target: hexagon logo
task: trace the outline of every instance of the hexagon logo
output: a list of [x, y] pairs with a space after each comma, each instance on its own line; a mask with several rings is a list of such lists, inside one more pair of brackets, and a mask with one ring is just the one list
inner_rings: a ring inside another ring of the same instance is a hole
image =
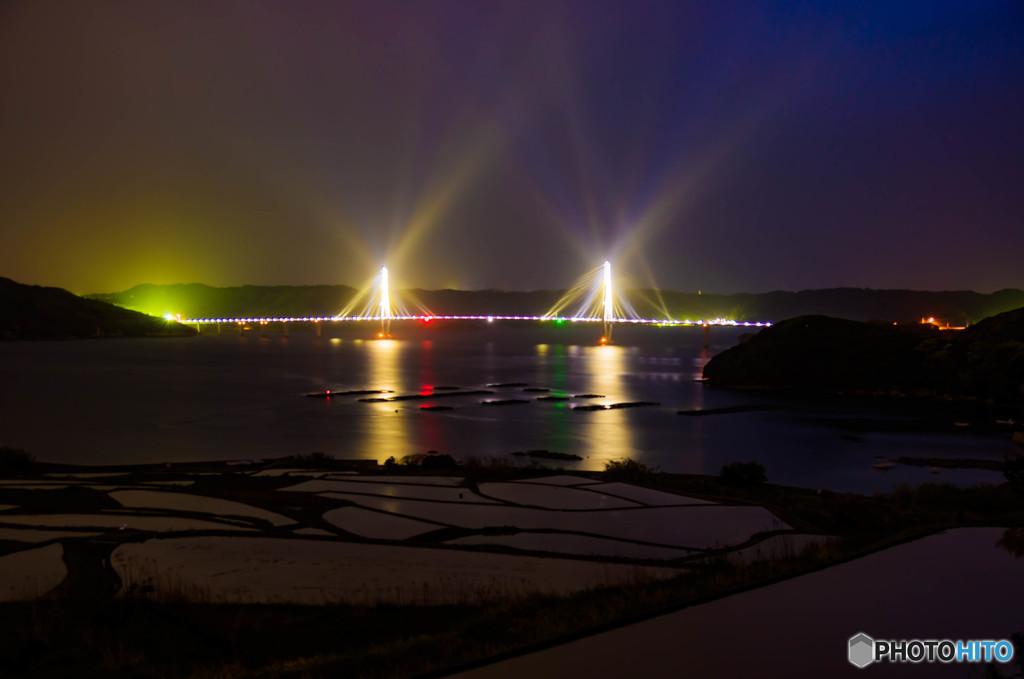
[[872, 663], [874, 659], [874, 640], [870, 637], [863, 633], [860, 633], [850, 638], [848, 644], [848, 658], [850, 663], [859, 668], [863, 668]]

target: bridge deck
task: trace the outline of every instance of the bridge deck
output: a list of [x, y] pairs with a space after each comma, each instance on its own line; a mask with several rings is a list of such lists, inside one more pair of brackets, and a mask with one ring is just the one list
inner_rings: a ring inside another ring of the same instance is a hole
[[[497, 321], [524, 321], [590, 323], [604, 323], [670, 326], [731, 326], [764, 327], [772, 324], [767, 322], [733, 321], [728, 319], [696, 320], [621, 318], [611, 319], [584, 317], [497, 315], [411, 315], [407, 316], [392, 316], [386, 320], [399, 321], [467, 320], [492, 322]], [[368, 317], [362, 316], [305, 316], [297, 317], [194, 318], [175, 319], [182, 323], [191, 324], [234, 323], [238, 324], [257, 323], [322, 322], [350, 322], [354, 321], [379, 322], [383, 319], [379, 316]]]

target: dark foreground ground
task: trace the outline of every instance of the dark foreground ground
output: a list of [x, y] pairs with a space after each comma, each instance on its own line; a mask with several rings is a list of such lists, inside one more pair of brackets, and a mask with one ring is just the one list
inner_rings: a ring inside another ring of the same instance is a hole
[[[93, 567], [104, 559], [102, 539], [64, 549], [68, 576], [62, 584], [38, 600], [0, 603], [0, 677], [394, 677], [439, 676], [493, 659], [557, 644], [660, 614], [805, 574], [884, 548], [957, 526], [1005, 526], [1004, 549], [1024, 555], [1024, 495], [1019, 463], [1010, 462], [1005, 470], [1006, 484], [968, 488], [929, 484], [870, 497], [777, 486], [766, 483], [755, 465], [734, 467], [718, 477], [661, 474], [629, 462], [612, 465], [598, 477], [689, 496], [765, 507], [799, 530], [837, 538], [812, 549], [790, 551], [756, 561], [738, 563], [709, 550], [674, 578], [587, 590], [562, 596], [538, 595], [512, 597], [477, 605], [376, 606], [213, 603], [193, 593], [128, 592], [108, 568]], [[191, 474], [202, 474], [202, 492], [213, 497], [244, 497], [267, 510], [289, 511], [271, 499], [283, 479], [243, 477], [227, 466], [218, 464], [93, 469], [92, 473], [129, 472], [131, 481], [175, 480]], [[1, 488], [0, 504], [21, 506], [45, 498], [54, 513], [78, 512], [95, 499], [88, 492]], [[435, 470], [400, 466], [385, 473], [414, 475], [458, 474], [471, 483], [538, 475], [541, 471], [486, 467]], [[40, 465], [8, 455], [3, 476], [26, 482], [43, 475], [84, 470]], [[343, 462], [325, 459], [268, 461], [267, 466], [307, 465], [311, 470], [341, 470]], [[26, 545], [3, 540], [0, 554], [16, 553]], [[133, 538], [110, 532], [109, 544]], [[292, 506], [295, 512], [320, 510]]]

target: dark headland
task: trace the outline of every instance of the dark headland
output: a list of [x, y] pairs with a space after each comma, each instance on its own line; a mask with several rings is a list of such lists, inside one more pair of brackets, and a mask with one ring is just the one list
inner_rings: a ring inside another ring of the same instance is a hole
[[780, 322], [714, 357], [704, 368], [704, 376], [710, 386], [781, 389], [847, 394], [911, 396], [1001, 404], [1019, 409], [1024, 399], [1024, 307], [987, 318], [963, 330], [941, 330], [931, 324], [867, 323], [815, 315], [803, 316]]
[[82, 298], [60, 288], [24, 285], [0, 276], [0, 339], [8, 340], [25, 339], [66, 339], [104, 337], [179, 336], [196, 334], [192, 328], [93, 299]]

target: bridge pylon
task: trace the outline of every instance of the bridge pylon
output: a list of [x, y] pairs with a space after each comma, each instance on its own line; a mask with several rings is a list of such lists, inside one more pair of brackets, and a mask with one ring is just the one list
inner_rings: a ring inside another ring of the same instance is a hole
[[391, 306], [389, 284], [389, 274], [386, 266], [382, 266], [380, 276], [381, 277], [380, 284], [381, 290], [380, 299], [379, 316], [381, 327], [378, 337], [382, 339], [390, 336], [390, 327], [391, 321], [394, 315]]
[[601, 340], [602, 344], [611, 343], [612, 327], [614, 316], [614, 310], [611, 267], [610, 261], [606, 260], [603, 265], [603, 287], [604, 291], [603, 306], [603, 324], [604, 334]]
[[610, 260], [605, 260], [603, 264], [580, 277], [574, 284], [543, 316], [543, 318], [580, 320], [602, 323], [603, 333], [600, 344], [611, 343], [613, 326], [617, 322], [635, 322], [641, 320], [624, 295], [615, 293]]

